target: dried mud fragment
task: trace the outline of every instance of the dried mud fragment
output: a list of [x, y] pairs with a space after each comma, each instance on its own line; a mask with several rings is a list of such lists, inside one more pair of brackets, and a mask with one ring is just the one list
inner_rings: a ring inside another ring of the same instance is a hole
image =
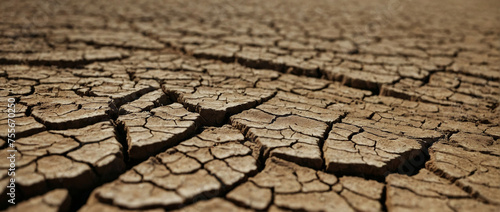
[[423, 209], [428, 210], [451, 211], [466, 211], [471, 210], [492, 211], [496, 211], [500, 208], [498, 205], [486, 204], [476, 199], [456, 185], [445, 179], [441, 178], [425, 169], [421, 169], [418, 175], [410, 176], [396, 174], [392, 174], [387, 177], [386, 203], [388, 211], [419, 211]]
[[[19, 193], [20, 200], [45, 193], [49, 190], [56, 188], [66, 188], [71, 192], [86, 191], [95, 187], [98, 183], [107, 181], [115, 178], [125, 170], [125, 164], [122, 146], [115, 137], [114, 127], [108, 122], [102, 122], [83, 128], [67, 130], [53, 130], [41, 132], [28, 137], [17, 139], [15, 144], [16, 150], [16, 188]], [[2, 169], [1, 181], [5, 182], [11, 178], [7, 176], [7, 170], [9, 166], [8, 159], [0, 165]], [[9, 153], [6, 151], [2, 151], [1, 154], [8, 158]]]
[[195, 132], [199, 125], [199, 115], [188, 111], [181, 105], [177, 103], [172, 104], [155, 108], [150, 111], [136, 112], [120, 116], [117, 120], [118, 125], [123, 129], [126, 135], [128, 150], [128, 154], [131, 159], [138, 160], [145, 159], [159, 152], [168, 147], [174, 146], [184, 139]]
[[293, 163], [273, 157], [267, 160], [264, 170], [227, 194], [226, 198], [242, 206], [256, 210], [272, 210], [276, 209], [297, 211], [295, 210], [316, 211], [355, 211], [359, 210], [368, 211], [380, 211], [382, 208], [379, 201], [381, 197], [383, 189], [383, 184], [371, 180], [367, 180], [357, 177], [346, 177], [338, 178], [330, 174], [297, 165]]
[[[152, 209], [174, 209], [184, 204], [188, 204], [201, 199], [205, 199], [214, 197], [229, 190], [246, 179], [257, 171], [257, 161], [251, 155], [251, 149], [242, 144], [245, 140], [242, 134], [230, 126], [226, 125], [219, 128], [206, 128], [198, 135], [182, 142], [178, 145], [139, 164], [119, 177], [119, 179], [97, 188], [81, 211], [87, 211], [99, 206], [94, 205], [104, 204], [112, 208], [122, 208], [135, 210]], [[227, 203], [224, 207], [232, 207], [232, 204]], [[195, 204], [203, 204], [199, 202]]]
[[[456, 142], [461, 146], [466, 146], [466, 148], [455, 146], [452, 142], [451, 144], [440, 142], [432, 146], [429, 150], [431, 158], [429, 162], [427, 162], [426, 167], [436, 173], [450, 180], [454, 181], [456, 185], [476, 197], [487, 203], [499, 206], [500, 188], [499, 175], [500, 177], [500, 158], [494, 153], [488, 154], [489, 151], [495, 151], [494, 146], [488, 151], [480, 151], [484, 147], [477, 145], [478, 146], [467, 145], [468, 138], [461, 141], [452, 136], [451, 140]], [[482, 140], [474, 140], [479, 143]], [[496, 140], [494, 143], [498, 143]], [[476, 139], [481, 137], [476, 137]]]
[[40, 196], [34, 197], [26, 201], [20, 203], [12, 207], [9, 207], [6, 211], [12, 212], [17, 211], [39, 211], [56, 212], [60, 212], [69, 211], [71, 202], [71, 198], [68, 191], [64, 189], [57, 189]]

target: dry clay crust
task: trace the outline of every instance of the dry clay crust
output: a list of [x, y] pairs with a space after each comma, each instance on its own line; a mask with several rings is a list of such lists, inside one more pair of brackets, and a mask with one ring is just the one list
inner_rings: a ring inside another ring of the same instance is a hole
[[[320, 0], [306, 3], [299, 1], [151, 1], [107, 1], [83, 0], [73, 2], [43, 1], [8, 2], [0, 4], [0, 102], [7, 103], [10, 98], [15, 99], [16, 161], [16, 206], [8, 205], [9, 167], [9, 135], [6, 127], [0, 130], [0, 174], [0, 209], [11, 211], [43, 210], [48, 211], [295, 211], [500, 211], [500, 42], [499, 1], [402, 1], [395, 3], [382, 0], [368, 1]], [[0, 126], [9, 126], [8, 116], [1, 115]], [[3, 106], [1, 114], [13, 111]]]

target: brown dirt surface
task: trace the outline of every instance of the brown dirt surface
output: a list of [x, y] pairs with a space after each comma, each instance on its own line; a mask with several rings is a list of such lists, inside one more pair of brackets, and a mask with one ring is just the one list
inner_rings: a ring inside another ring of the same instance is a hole
[[[401, 0], [234, 1], [224, 0], [162, 1], [24, 0], [0, 3], [0, 126], [0, 210], [21, 211], [378, 211], [500, 211], [500, 0], [465, 1]], [[15, 205], [8, 203], [11, 179], [15, 179]], [[12, 121], [7, 114], [15, 112], [15, 139], [9, 135]], [[8, 158], [15, 150], [15, 177], [9, 175], [12, 165]], [[14, 98], [15, 108], [7, 106]]]

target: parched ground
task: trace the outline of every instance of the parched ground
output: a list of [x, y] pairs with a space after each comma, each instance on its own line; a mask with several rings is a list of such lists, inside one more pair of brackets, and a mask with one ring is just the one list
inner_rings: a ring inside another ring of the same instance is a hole
[[[10, 211], [256, 211], [500, 211], [500, 1], [403, 0], [233, 1], [225, 0], [173, 1], [88, 1], [47, 0], [43, 1], [1, 1], [0, 8], [0, 96], [2, 114], [0, 118], [0, 208]], [[16, 168], [16, 206], [7, 203], [9, 156], [7, 103], [10, 97], [16, 100], [15, 130]]]

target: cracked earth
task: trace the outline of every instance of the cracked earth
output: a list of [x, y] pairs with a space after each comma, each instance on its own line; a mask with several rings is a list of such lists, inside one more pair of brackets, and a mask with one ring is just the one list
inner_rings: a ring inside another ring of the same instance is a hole
[[[2, 1], [0, 8], [0, 98], [3, 106], [0, 121], [0, 210], [17, 211], [399, 211], [500, 211], [500, 2], [492, 0], [470, 1], [394, 0], [358, 1], [335, 0], [301, 1], [227, 1], [223, 0], [195, 1], [98, 1]], [[10, 97], [16, 100], [16, 205], [8, 204], [9, 167], [7, 102]]]

